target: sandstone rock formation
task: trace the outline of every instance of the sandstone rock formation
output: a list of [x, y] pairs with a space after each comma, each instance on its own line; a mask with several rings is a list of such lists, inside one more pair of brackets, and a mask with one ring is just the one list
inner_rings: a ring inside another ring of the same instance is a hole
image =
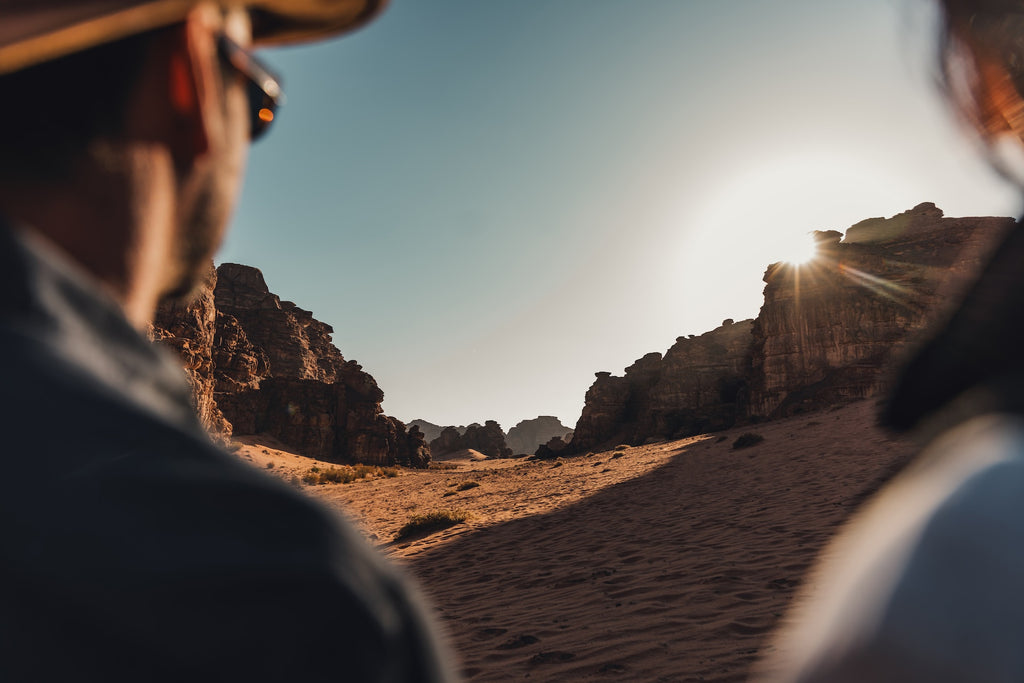
[[305, 455], [330, 461], [425, 467], [429, 462], [429, 452], [420, 429], [407, 430], [403, 423], [382, 413], [383, 394], [373, 378], [353, 361], [346, 361], [331, 341], [332, 327], [314, 319], [312, 314], [272, 294], [258, 269], [236, 264], [222, 264], [195, 301], [187, 306], [167, 304], [162, 309], [152, 336], [182, 352], [194, 386], [201, 415], [212, 430], [237, 435], [268, 433]]
[[187, 302], [169, 301], [160, 304], [150, 331], [150, 338], [176, 351], [181, 357], [193, 394], [198, 414], [204, 426], [214, 434], [230, 436], [231, 426], [218, 408], [214, 398], [215, 387], [213, 349], [216, 332], [217, 313], [214, 303], [213, 290], [218, 275], [211, 264], [205, 281], [194, 299]]
[[551, 416], [540, 416], [531, 420], [523, 420], [509, 430], [506, 436], [506, 443], [514, 454], [533, 454], [541, 444], [545, 444], [554, 437], [565, 439], [572, 434], [572, 429], [563, 425], [557, 417]]
[[728, 319], [716, 330], [697, 337], [680, 337], [667, 354], [649, 353], [627, 369], [624, 378], [601, 372], [586, 394], [585, 405], [568, 450], [576, 453], [622, 442], [637, 444], [656, 438], [680, 437], [732, 426], [738, 420], [771, 418], [876, 395], [888, 387], [888, 366], [908, 341], [942, 314], [942, 308], [976, 274], [986, 253], [1015, 221], [1008, 218], [946, 218], [934, 204], [926, 203], [893, 217], [869, 219], [852, 226], [845, 234], [835, 231], [817, 232], [818, 258], [800, 267], [782, 263], [769, 265], [765, 275], [764, 303], [756, 320], [736, 323]]
[[722, 326], [700, 336], [680, 337], [664, 356], [655, 352], [646, 355], [627, 368], [624, 377], [616, 377], [607, 372], [598, 372], [596, 380], [587, 392], [583, 412], [576, 426], [569, 450], [576, 453], [618, 443], [641, 444], [652, 438], [675, 438], [728, 427], [734, 423], [739, 412], [741, 392], [745, 386], [753, 320], [747, 320], [736, 323], [727, 319]]
[[943, 212], [928, 202], [889, 219], [869, 219], [852, 226], [840, 242], [840, 232], [817, 233], [819, 257], [800, 268], [774, 263], [765, 273], [764, 303], [754, 326], [749, 394], [745, 411], [750, 416], [775, 417], [875, 395], [887, 388], [890, 376], [886, 366], [914, 335], [940, 315], [945, 303], [977, 272], [981, 259], [997, 236], [1014, 223], [1008, 218], [943, 218]]
[[332, 327], [315, 319], [310, 312], [300, 308], [270, 292], [260, 271], [252, 267], [226, 262], [218, 267], [215, 293], [215, 304], [220, 313], [234, 317], [251, 343], [266, 352], [272, 376], [332, 383], [339, 380], [339, 372], [346, 361], [331, 341]]
[[465, 432], [461, 435], [456, 427], [446, 427], [441, 433], [438, 438], [430, 442], [430, 452], [437, 456], [463, 449], [472, 449], [490, 457], [507, 457], [513, 454], [506, 444], [504, 432], [496, 421], [487, 420], [484, 425], [472, 424], [465, 428]]

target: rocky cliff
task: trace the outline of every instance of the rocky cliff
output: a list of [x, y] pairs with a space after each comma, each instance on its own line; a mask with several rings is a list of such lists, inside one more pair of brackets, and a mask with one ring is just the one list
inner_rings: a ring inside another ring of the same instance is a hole
[[213, 290], [216, 284], [217, 274], [211, 262], [206, 279], [194, 298], [187, 302], [169, 301], [161, 303], [150, 331], [150, 338], [171, 348], [181, 356], [188, 380], [192, 388], [196, 408], [203, 425], [214, 434], [230, 436], [231, 426], [219, 409], [214, 398], [215, 385], [213, 349], [217, 328], [217, 313], [214, 302]]
[[923, 204], [889, 219], [868, 219], [849, 228], [844, 236], [834, 231], [817, 233], [818, 255], [811, 263], [798, 267], [786, 264], [771, 264], [765, 274], [764, 303], [754, 325], [748, 400], [744, 410], [749, 416], [775, 417], [818, 408], [848, 400], [877, 395], [889, 386], [888, 364], [915, 335], [942, 314], [944, 307], [976, 272], [987, 249], [1014, 221], [1004, 218], [946, 218], [934, 204]]
[[569, 446], [570, 452], [580, 452], [618, 443], [640, 444], [649, 439], [676, 438], [731, 426], [740, 412], [741, 393], [745, 386], [752, 335], [753, 320], [737, 322], [728, 319], [718, 328], [699, 336], [679, 337], [665, 355], [655, 352], [646, 355], [627, 368], [622, 378], [598, 371], [596, 380], [586, 394], [584, 408]]
[[521, 421], [509, 430], [506, 436], [506, 443], [514, 454], [534, 454], [539, 446], [546, 444], [555, 437], [567, 440], [573, 434], [572, 429], [563, 425], [557, 417], [551, 416], [539, 416], [534, 419]]
[[382, 413], [383, 394], [373, 378], [354, 361], [346, 361], [331, 341], [332, 327], [313, 318], [312, 314], [270, 293], [260, 270], [236, 264], [222, 264], [191, 305], [163, 305], [153, 328], [155, 338], [183, 353], [204, 422], [216, 431], [238, 435], [268, 433], [306, 455], [330, 461], [425, 467], [429, 461], [429, 453], [420, 431]]
[[934, 204], [925, 203], [894, 217], [867, 219], [845, 231], [815, 232], [819, 255], [802, 267], [778, 262], [769, 266], [765, 274], [764, 303], [756, 320], [726, 324], [699, 337], [682, 338], [662, 357], [659, 352], [646, 355], [628, 368], [622, 378], [601, 371], [585, 396], [585, 406], [567, 451], [580, 452], [621, 442], [636, 444], [652, 439], [684, 436], [730, 427], [739, 420], [771, 418], [879, 394], [888, 387], [890, 363], [914, 336], [942, 315], [945, 306], [976, 273], [995, 240], [1015, 222], [1008, 218], [946, 218]]

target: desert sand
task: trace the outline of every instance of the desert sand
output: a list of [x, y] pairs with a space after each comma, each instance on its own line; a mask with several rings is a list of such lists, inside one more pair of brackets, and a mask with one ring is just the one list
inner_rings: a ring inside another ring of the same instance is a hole
[[[478, 681], [536, 680], [543, 681], [743, 681], [817, 554], [842, 521], [913, 454], [913, 444], [893, 438], [873, 425], [876, 405], [870, 400], [837, 409], [678, 441], [545, 461], [482, 459], [468, 451], [424, 471], [401, 470], [398, 476], [302, 487], [349, 517], [368, 537], [418, 581], [439, 616], [466, 680]], [[239, 447], [239, 456], [292, 481], [317, 463], [251, 438]], [[460, 509], [470, 515], [466, 523], [420, 538], [395, 543], [394, 534], [412, 515], [439, 509]], [[765, 437], [757, 446], [735, 450], [731, 444], [745, 431]]]

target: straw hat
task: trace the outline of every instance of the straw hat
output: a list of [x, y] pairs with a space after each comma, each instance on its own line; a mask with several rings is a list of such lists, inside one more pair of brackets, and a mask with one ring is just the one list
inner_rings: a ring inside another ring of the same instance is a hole
[[[33, 65], [182, 20], [190, 10], [204, 0], [0, 0], [0, 75], [20, 70]], [[255, 45], [274, 45], [312, 40], [346, 31], [362, 25], [382, 9], [387, 0], [205, 0], [219, 5], [248, 7], [253, 19], [253, 36]]]

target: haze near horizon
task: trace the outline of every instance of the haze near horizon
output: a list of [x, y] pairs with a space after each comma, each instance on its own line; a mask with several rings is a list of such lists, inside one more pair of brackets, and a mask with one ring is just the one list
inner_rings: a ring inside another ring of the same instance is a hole
[[465, 0], [395, 1], [380, 20], [354, 35], [323, 45], [267, 51], [264, 57], [283, 74], [289, 101], [271, 135], [254, 148], [242, 203], [219, 259], [259, 267], [272, 290], [335, 327], [334, 341], [346, 358], [358, 360], [385, 391], [384, 410], [400, 419], [459, 425], [495, 419], [507, 430], [521, 420], [551, 414], [572, 428], [596, 371], [620, 372], [638, 357], [670, 347], [677, 336], [707, 332], [726, 318], [753, 318], [760, 307], [764, 267], [782, 259], [813, 230], [844, 229], [864, 218], [893, 215], [929, 200], [951, 215], [1017, 215], [1020, 193], [997, 179], [956, 124], [932, 83], [933, 19], [927, 1], [868, 0], [844, 5], [798, 0], [702, 3], [667, 0], [474, 3]]

